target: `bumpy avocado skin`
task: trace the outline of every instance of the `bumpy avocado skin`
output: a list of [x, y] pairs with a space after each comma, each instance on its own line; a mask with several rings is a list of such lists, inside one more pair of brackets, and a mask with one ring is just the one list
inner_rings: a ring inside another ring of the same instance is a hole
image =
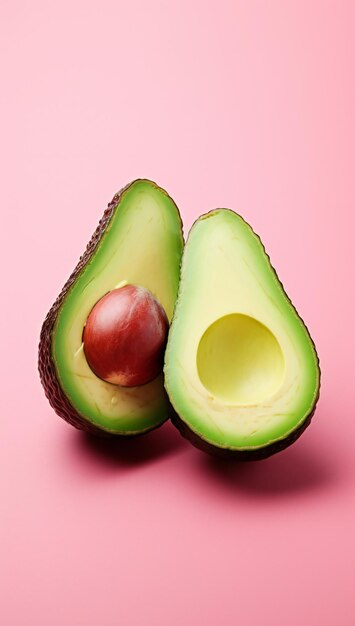
[[[133, 436], [138, 436], [143, 433], [134, 434], [112, 433], [104, 430], [96, 426], [77, 412], [71, 404], [62, 389], [57, 378], [55, 365], [52, 356], [52, 335], [60, 308], [69, 290], [84, 267], [90, 260], [108, 226], [121, 199], [122, 194], [137, 181], [133, 181], [116, 193], [106, 209], [82, 256], [47, 315], [41, 329], [38, 351], [38, 368], [41, 382], [46, 396], [51, 406], [58, 415], [74, 427], [92, 434], [104, 437], [116, 437], [129, 438]], [[157, 425], [148, 430], [160, 427]], [[147, 428], [144, 433], [148, 432]]]
[[[192, 430], [185, 421], [181, 419], [174, 407], [168, 385], [165, 385], [171, 404], [170, 420], [184, 438], [191, 443], [194, 447], [216, 458], [241, 462], [256, 461], [263, 460], [285, 449], [294, 443], [300, 437], [310, 424], [314, 415], [320, 395], [321, 379], [321, 373], [319, 357], [316, 348], [315, 344], [310, 335], [309, 336], [314, 349], [319, 376], [317, 393], [310, 411], [300, 426], [284, 438], [265, 446], [253, 449], [247, 449], [241, 450], [215, 445], [209, 442]], [[255, 236], [259, 239], [269, 263], [270, 269], [275, 275], [277, 280], [283, 289], [283, 285], [259, 236], [248, 224]], [[202, 218], [206, 219], [214, 214], [217, 210], [212, 210], [196, 219], [191, 228], [190, 232]], [[297, 312], [297, 310], [286, 292], [284, 294]], [[299, 317], [307, 330], [308, 330], [304, 321], [300, 315]], [[189, 242], [188, 238], [185, 247], [185, 252]], [[180, 294], [178, 292], [177, 303]], [[175, 321], [173, 316], [172, 324]]]

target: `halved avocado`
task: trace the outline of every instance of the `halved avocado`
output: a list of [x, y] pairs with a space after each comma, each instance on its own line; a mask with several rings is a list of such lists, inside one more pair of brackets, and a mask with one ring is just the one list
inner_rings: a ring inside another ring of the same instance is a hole
[[191, 229], [183, 256], [179, 292], [165, 356], [165, 385], [175, 412], [172, 421], [193, 444], [206, 451], [243, 460], [255, 460], [267, 457], [291, 444], [303, 431], [310, 422], [319, 394], [320, 376], [319, 363], [314, 344], [307, 329], [285, 292], [259, 238], [241, 216], [228, 209], [219, 209], [200, 217]]
[[81, 259], [48, 314], [42, 328], [39, 347], [39, 372], [47, 398], [57, 414], [76, 427], [97, 434], [132, 435], [142, 433], [158, 426], [167, 419], [170, 406], [164, 387], [162, 374], [154, 380], [140, 387], [126, 388], [105, 382], [94, 374], [87, 363], [82, 344], [83, 330], [89, 313], [98, 300], [122, 281], [146, 287], [162, 305], [170, 322], [172, 316], [178, 288], [181, 257], [183, 247], [182, 224], [178, 209], [166, 192], [149, 180], [136, 180], [116, 194], [106, 210]]

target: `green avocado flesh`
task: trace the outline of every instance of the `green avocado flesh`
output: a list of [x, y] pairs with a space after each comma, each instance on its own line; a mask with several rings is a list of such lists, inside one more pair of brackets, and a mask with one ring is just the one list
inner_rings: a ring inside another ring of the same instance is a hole
[[52, 356], [60, 386], [74, 409], [87, 420], [101, 429], [116, 434], [134, 434], [148, 430], [162, 423], [168, 416], [169, 405], [163, 383], [163, 374], [151, 382], [140, 387], [125, 388], [102, 381], [92, 372], [86, 360], [82, 343], [83, 329], [90, 311], [98, 300], [122, 281], [142, 286], [150, 290], [163, 307], [170, 322], [178, 289], [180, 264], [183, 244], [180, 218], [176, 205], [164, 191], [149, 181], [139, 180], [133, 183], [123, 192], [108, 225], [88, 263], [84, 267], [69, 290], [59, 311], [52, 337]]
[[259, 238], [241, 217], [228, 209], [220, 209], [200, 217], [191, 229], [183, 256], [179, 292], [165, 356], [165, 385], [176, 413], [193, 434], [214, 447], [237, 451], [257, 450], [284, 439], [301, 427], [314, 408], [318, 396], [320, 372], [314, 345], [306, 328], [284, 291]]

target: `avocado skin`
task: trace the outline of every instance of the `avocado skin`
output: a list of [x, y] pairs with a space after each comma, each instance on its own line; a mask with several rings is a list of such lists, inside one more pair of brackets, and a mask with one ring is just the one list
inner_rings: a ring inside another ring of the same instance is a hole
[[193, 445], [204, 452], [216, 457], [238, 461], [256, 461], [265, 459], [283, 450], [294, 443], [301, 435], [310, 424], [316, 408], [316, 404], [319, 397], [319, 393], [312, 410], [299, 428], [291, 433], [288, 437], [261, 448], [253, 450], [234, 450], [230, 448], [223, 448], [213, 445], [200, 437], [173, 411], [170, 418], [175, 427], [179, 430], [180, 434], [185, 438]]

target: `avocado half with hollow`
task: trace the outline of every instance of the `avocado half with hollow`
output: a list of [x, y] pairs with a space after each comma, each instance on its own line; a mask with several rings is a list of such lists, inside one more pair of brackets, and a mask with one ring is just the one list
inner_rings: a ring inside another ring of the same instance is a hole
[[183, 246], [182, 225], [177, 206], [164, 190], [148, 180], [136, 180], [116, 194], [106, 210], [81, 259], [45, 319], [41, 333], [39, 349], [39, 372], [46, 395], [51, 405], [59, 415], [74, 426], [97, 434], [132, 435], [142, 433], [158, 426], [166, 420], [169, 414], [170, 404], [164, 388], [162, 371], [155, 379], [140, 386], [124, 387], [102, 380], [89, 367], [83, 347], [83, 333], [88, 316], [98, 301], [121, 284], [139, 285], [149, 291], [163, 308], [169, 321], [172, 317], [178, 288], [181, 257]]
[[242, 217], [228, 209], [219, 209], [200, 217], [192, 227], [184, 250], [178, 296], [165, 355], [165, 385], [175, 412], [172, 421], [186, 438], [202, 450], [245, 460], [257, 460], [278, 452], [296, 440], [310, 422], [319, 395], [320, 371], [315, 347], [307, 329], [286, 294], [272, 266], [260, 239]]

